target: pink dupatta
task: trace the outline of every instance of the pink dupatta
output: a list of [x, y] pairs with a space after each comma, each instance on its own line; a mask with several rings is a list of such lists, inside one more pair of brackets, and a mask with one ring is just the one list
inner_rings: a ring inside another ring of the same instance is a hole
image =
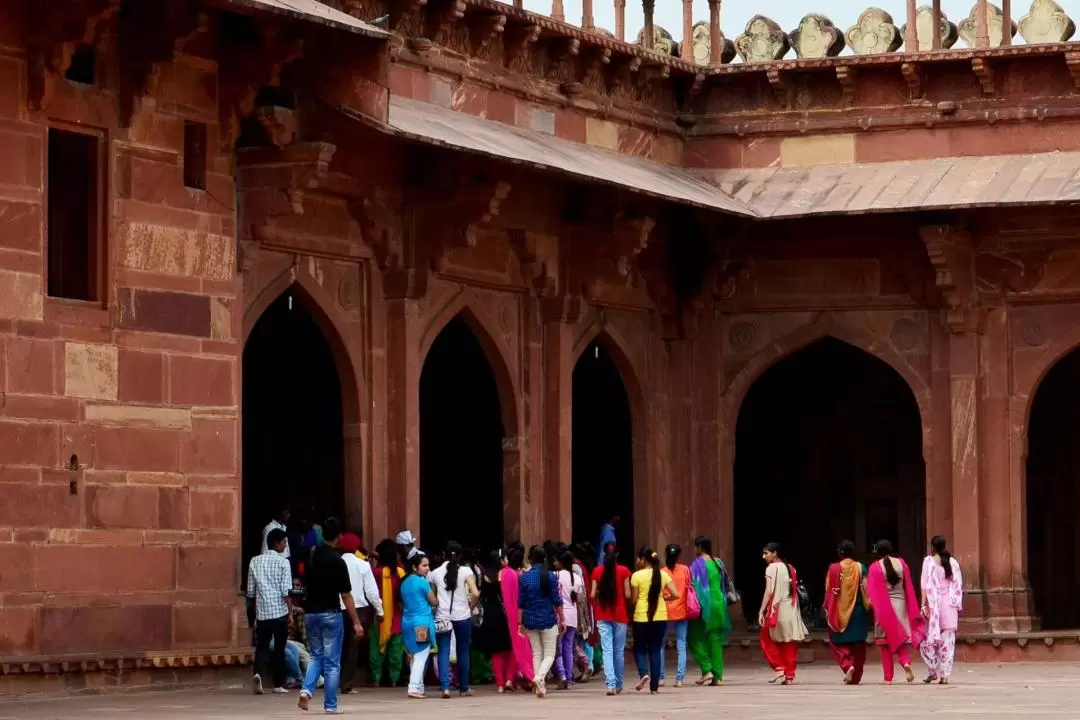
[[918, 647], [925, 636], [925, 627], [916, 598], [909, 568], [902, 559], [896, 558], [901, 564], [908, 624], [910, 628], [910, 636], [905, 632], [903, 624], [894, 612], [889, 594], [889, 587], [881, 561], [875, 561], [868, 570], [867, 590], [877, 623], [884, 632], [886, 641], [891, 651], [895, 652], [905, 643], [910, 642], [914, 647]]

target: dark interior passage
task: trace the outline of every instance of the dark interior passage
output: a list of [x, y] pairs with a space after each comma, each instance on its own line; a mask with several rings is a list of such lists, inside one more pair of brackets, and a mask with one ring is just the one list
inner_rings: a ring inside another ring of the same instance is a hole
[[306, 520], [319, 521], [330, 515], [340, 517], [344, 509], [342, 392], [333, 353], [319, 325], [290, 290], [275, 301], [258, 320], [244, 348], [242, 371], [243, 552], [245, 561], [260, 550], [262, 529], [284, 502], [292, 509], [294, 525]]
[[481, 551], [499, 548], [504, 544], [503, 469], [502, 443], [504, 434], [500, 401], [496, 379], [484, 350], [466, 320], [459, 316], [448, 323], [434, 342], [425, 360], [420, 379], [420, 544], [427, 551], [441, 550], [447, 541], [452, 540]]
[[825, 338], [773, 365], [754, 383], [743, 402], [736, 430], [735, 491], [735, 575], [746, 600], [742, 606], [749, 622], [754, 623], [764, 589], [764, 569], [760, 553], [766, 542], [779, 542], [811, 594], [817, 618], [823, 601], [824, 577], [840, 539], [852, 539], [865, 563], [872, 560], [871, 548], [875, 541], [887, 538], [917, 572], [925, 546], [925, 483], [920, 414], [913, 394], [903, 378], [884, 362], [857, 348], [832, 338]]
[[634, 552], [634, 526], [632, 432], [631, 409], [628, 395], [620, 373], [613, 359], [600, 342], [592, 342], [576, 362], [572, 379], [572, 522], [574, 540], [597, 543], [601, 526], [612, 514], [621, 517], [616, 529], [620, 558], [625, 562], [631, 562]]
[[1080, 573], [1080, 533], [1077, 528], [1080, 502], [1076, 479], [1080, 464], [1080, 352], [1074, 351], [1053, 366], [1039, 387], [1032, 404], [1028, 434], [1027, 483], [1027, 552], [1028, 576], [1032, 591], [1033, 612], [1041, 622], [1041, 629], [1052, 630], [1080, 627], [1080, 589], [1076, 586]]

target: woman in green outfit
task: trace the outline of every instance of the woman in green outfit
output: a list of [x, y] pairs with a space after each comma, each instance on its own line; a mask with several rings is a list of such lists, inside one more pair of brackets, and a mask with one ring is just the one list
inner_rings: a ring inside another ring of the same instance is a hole
[[695, 541], [696, 559], [691, 567], [692, 582], [701, 608], [701, 616], [689, 624], [689, 641], [691, 656], [701, 666], [702, 677], [696, 681], [697, 685], [718, 685], [723, 678], [724, 666], [723, 647], [731, 630], [731, 620], [728, 608], [728, 595], [730, 590], [734, 598], [734, 592], [724, 564], [713, 556], [711, 540], [706, 537], [698, 537]]

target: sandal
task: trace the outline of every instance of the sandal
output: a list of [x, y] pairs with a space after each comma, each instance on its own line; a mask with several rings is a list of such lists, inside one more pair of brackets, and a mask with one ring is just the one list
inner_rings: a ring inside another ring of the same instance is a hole
[[784, 673], [780, 672], [775, 675], [772, 679], [768, 681], [770, 684], [774, 684], [785, 679]]
[[903, 667], [906, 675], [906, 679], [908, 684], [912, 684], [916, 681], [916, 677], [910, 665]]
[[701, 677], [699, 680], [695, 681], [695, 685], [702, 686], [709, 684], [713, 681], [714, 677], [713, 673], [709, 672]]

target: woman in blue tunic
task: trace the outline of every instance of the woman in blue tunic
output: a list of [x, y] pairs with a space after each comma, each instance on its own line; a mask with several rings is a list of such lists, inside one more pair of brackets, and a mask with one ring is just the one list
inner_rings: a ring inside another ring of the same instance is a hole
[[407, 652], [411, 657], [408, 697], [419, 699], [424, 699], [424, 676], [427, 662], [435, 642], [436, 632], [432, 609], [437, 605], [437, 598], [427, 578], [430, 570], [429, 560], [423, 553], [416, 553], [408, 560], [409, 576], [399, 585], [402, 605], [402, 633], [403, 643]]

